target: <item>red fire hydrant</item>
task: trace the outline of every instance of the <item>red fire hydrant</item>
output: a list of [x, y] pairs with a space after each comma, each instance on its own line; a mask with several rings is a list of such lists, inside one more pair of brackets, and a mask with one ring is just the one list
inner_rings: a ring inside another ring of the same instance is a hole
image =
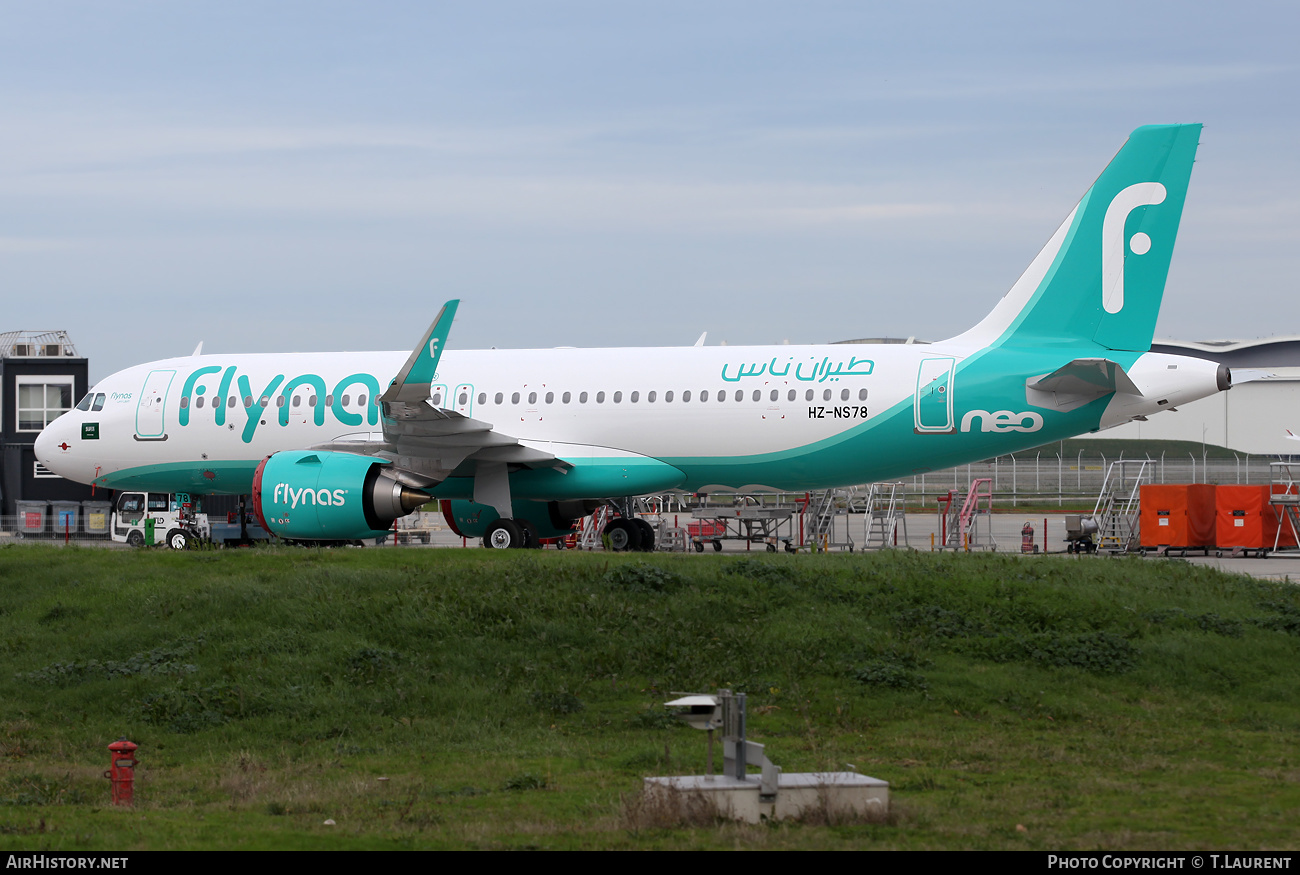
[[129, 806], [133, 805], [133, 793], [134, 769], [137, 763], [133, 752], [138, 748], [136, 744], [123, 737], [108, 746], [112, 755], [111, 768], [103, 774], [111, 783], [111, 804], [116, 805]]
[[1031, 523], [1027, 521], [1022, 529], [1022, 553], [1037, 553], [1037, 548], [1034, 542], [1034, 537], [1035, 531]]

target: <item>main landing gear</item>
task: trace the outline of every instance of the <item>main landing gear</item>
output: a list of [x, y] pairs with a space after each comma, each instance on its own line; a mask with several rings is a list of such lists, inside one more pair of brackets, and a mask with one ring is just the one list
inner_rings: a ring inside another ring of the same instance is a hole
[[540, 535], [535, 525], [530, 520], [499, 519], [489, 526], [483, 539], [484, 547], [499, 549], [524, 549], [541, 547]]
[[609, 547], [616, 552], [627, 552], [632, 551], [653, 552], [655, 544], [655, 530], [647, 522], [639, 518], [625, 518], [621, 517], [613, 520], [605, 526], [604, 533], [609, 539]]

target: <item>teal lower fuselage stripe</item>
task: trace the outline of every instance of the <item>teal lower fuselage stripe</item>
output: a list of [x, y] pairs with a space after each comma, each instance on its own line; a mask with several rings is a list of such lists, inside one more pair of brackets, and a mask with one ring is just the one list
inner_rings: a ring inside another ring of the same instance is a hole
[[[705, 486], [762, 486], [787, 490], [815, 489], [901, 478], [1012, 452], [1097, 429], [1109, 394], [1066, 413], [1026, 405], [1024, 381], [1049, 372], [1075, 358], [1099, 353], [1094, 346], [1045, 351], [994, 347], [969, 356], [957, 365], [951, 386], [955, 398], [952, 429], [946, 433], [916, 433], [912, 396], [862, 423], [821, 441], [770, 453], [742, 456], [686, 456], [666, 458], [569, 459], [574, 466], [568, 473], [546, 468], [516, 471], [511, 476], [512, 495], [522, 499], [558, 500], [613, 497], [679, 489], [693, 491]], [[110, 488], [231, 494], [248, 493], [258, 459], [217, 463], [185, 462], [135, 467], [107, 475], [97, 482]], [[1042, 427], [1021, 431], [995, 427], [985, 431], [989, 418], [978, 414], [1015, 413], [1029, 409], [1041, 416]], [[433, 491], [438, 497], [469, 498], [474, 494], [472, 477], [455, 477], [443, 482]], [[1139, 354], [1110, 352], [1110, 357], [1129, 368]]]

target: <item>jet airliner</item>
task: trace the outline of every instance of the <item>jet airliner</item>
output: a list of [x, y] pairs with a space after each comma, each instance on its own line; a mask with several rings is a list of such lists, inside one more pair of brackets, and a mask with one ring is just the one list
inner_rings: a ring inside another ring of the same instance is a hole
[[[1141, 127], [1134, 132], [1010, 290], [981, 322], [959, 336], [930, 345], [844, 345], [646, 349], [633, 356], [617, 349], [445, 350], [458, 301], [448, 301], [413, 351], [321, 354], [197, 355], [151, 362], [113, 374], [39, 436], [35, 451], [45, 467], [70, 479], [116, 489], [248, 494], [265, 529], [287, 539], [342, 540], [373, 537], [431, 497], [440, 498], [455, 530], [495, 548], [521, 547], [568, 531], [573, 521], [605, 502], [662, 491], [807, 490], [905, 477], [1035, 446], [1144, 417], [1231, 388], [1229, 369], [1204, 360], [1149, 351], [1201, 129], [1200, 124]], [[649, 549], [654, 533], [638, 520], [617, 518], [606, 529], [616, 549]]]

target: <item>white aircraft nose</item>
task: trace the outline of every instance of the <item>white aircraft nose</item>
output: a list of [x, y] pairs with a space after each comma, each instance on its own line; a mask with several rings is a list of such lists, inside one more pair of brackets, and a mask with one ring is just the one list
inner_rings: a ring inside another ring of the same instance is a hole
[[75, 436], [70, 433], [70, 426], [65, 420], [69, 417], [63, 416], [44, 428], [34, 441], [34, 450], [36, 457], [44, 467], [61, 476], [68, 476], [67, 471], [69, 459], [68, 454], [72, 449]]

